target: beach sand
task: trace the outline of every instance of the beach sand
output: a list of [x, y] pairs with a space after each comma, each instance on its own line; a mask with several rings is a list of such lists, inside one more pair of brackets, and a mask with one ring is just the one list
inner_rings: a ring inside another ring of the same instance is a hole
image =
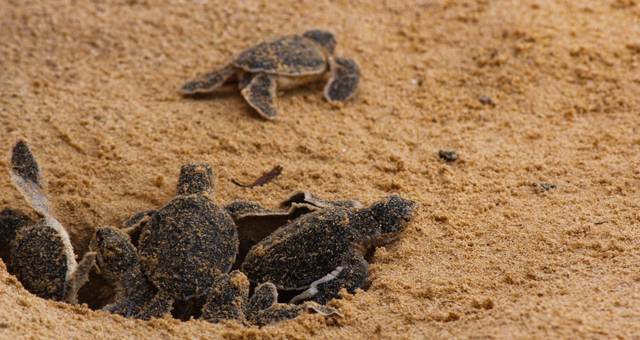
[[[0, 263], [0, 338], [120, 338], [137, 336], [168, 338], [425, 338], [544, 338], [636, 337], [640, 336], [640, 2], [633, 0], [575, 1], [295, 1], [291, 0], [232, 2], [204, 0], [167, 2], [133, 1], [2, 1], [0, 10], [0, 143], [6, 154], [0, 158], [0, 207], [18, 208], [35, 215], [11, 184], [8, 174], [9, 149], [18, 138], [27, 138], [43, 170], [47, 191], [60, 221], [68, 228], [78, 254], [85, 252], [94, 227], [119, 224], [135, 212], [160, 206], [174, 195], [180, 165], [193, 160], [211, 163], [217, 176], [216, 198], [219, 203], [242, 197], [273, 206], [293, 191], [307, 190], [329, 199], [356, 198], [368, 204], [395, 191], [420, 203], [420, 211], [398, 242], [376, 250], [370, 267], [371, 287], [333, 302], [345, 317], [328, 319], [312, 314], [259, 329], [232, 322], [213, 324], [198, 320], [183, 322], [169, 318], [145, 322], [42, 299], [29, 294]], [[280, 95], [278, 120], [265, 122], [235, 93], [197, 100], [181, 97], [176, 90], [188, 79], [223, 65], [238, 52], [262, 40], [318, 27], [332, 30], [338, 37], [337, 53], [358, 60], [363, 74], [358, 96], [341, 106], [332, 106], [322, 98], [322, 83]], [[245, 190], [233, 184], [231, 178], [249, 182], [278, 163], [283, 175], [265, 186]], [[460, 160], [448, 164], [437, 157], [439, 149], [457, 150]]]

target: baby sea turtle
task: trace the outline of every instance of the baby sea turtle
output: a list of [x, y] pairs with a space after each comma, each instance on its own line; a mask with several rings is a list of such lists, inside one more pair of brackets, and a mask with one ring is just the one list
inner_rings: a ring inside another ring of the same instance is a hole
[[9, 267], [11, 271], [28, 291], [40, 297], [73, 303], [77, 303], [77, 294], [79, 289], [88, 279], [89, 272], [94, 263], [96, 254], [92, 252], [86, 253], [82, 260], [78, 263], [67, 231], [56, 218], [52, 215], [48, 200], [42, 189], [40, 169], [26, 142], [19, 140], [12, 149], [10, 174], [14, 184], [34, 210], [44, 218], [34, 223], [30, 218], [19, 212], [12, 210], [4, 210], [0, 219], [0, 231], [4, 244], [9, 240]]
[[[108, 309], [124, 315], [133, 315], [145, 319], [161, 316], [171, 311], [174, 301], [187, 302], [206, 297], [213, 283], [224, 278], [233, 266], [238, 249], [238, 236], [234, 222], [226, 210], [213, 203], [213, 170], [206, 164], [187, 164], [182, 167], [177, 187], [177, 195], [163, 207], [153, 213], [145, 212], [139, 215], [137, 225], [140, 229], [136, 252], [128, 237], [124, 239], [123, 234], [105, 230], [98, 231], [95, 243], [98, 249], [98, 265], [106, 267], [111, 276], [121, 283], [124, 292], [116, 303]], [[142, 297], [132, 296], [137, 287], [148, 286], [143, 280], [148, 280], [158, 292], [141, 306], [143, 300], [147, 300], [149, 289], [145, 288], [145, 292]], [[126, 261], [121, 270], [117, 264], [121, 261]]]
[[263, 207], [258, 203], [249, 201], [237, 200], [226, 205], [225, 208], [233, 218], [238, 229], [240, 243], [238, 257], [236, 263], [240, 265], [251, 247], [279, 228], [285, 225], [290, 221], [314, 211], [337, 206], [352, 208], [361, 208], [363, 204], [354, 200], [342, 200], [330, 201], [322, 199], [308, 192], [299, 191], [292, 194], [285, 200], [281, 202], [278, 209], [268, 209]]
[[363, 209], [337, 205], [329, 206], [301, 216], [275, 231], [252, 247], [243, 262], [241, 269], [253, 283], [272, 282], [281, 291], [303, 291], [289, 302], [294, 303], [309, 299], [324, 304], [338, 295], [340, 289], [345, 288], [351, 293], [365, 285], [368, 275], [368, 264], [364, 257], [368, 249], [394, 241], [412, 217], [416, 204], [397, 195], [392, 195]]
[[263, 42], [242, 52], [229, 64], [222, 68], [206, 74], [184, 84], [180, 91], [184, 95], [211, 93], [223, 86], [237, 83], [243, 97], [261, 116], [267, 119], [274, 119], [278, 113], [275, 102], [277, 89], [288, 89], [312, 82], [323, 80], [328, 73], [329, 79], [324, 88], [324, 96], [330, 102], [344, 102], [355, 94], [360, 78], [358, 65], [351, 59], [333, 56], [337, 41], [331, 32], [319, 30], [311, 30], [299, 35], [283, 36], [270, 41]]

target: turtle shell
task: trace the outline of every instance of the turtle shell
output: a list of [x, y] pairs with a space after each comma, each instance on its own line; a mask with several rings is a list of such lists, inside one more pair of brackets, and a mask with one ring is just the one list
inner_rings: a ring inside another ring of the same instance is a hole
[[234, 222], [225, 210], [217, 206], [204, 194], [192, 194], [194, 195], [178, 196], [152, 215], [150, 221], [144, 226], [140, 236], [138, 249], [145, 273], [159, 289], [180, 300], [187, 300], [207, 294], [217, 275], [222, 272], [228, 272], [234, 262], [238, 249], [238, 237]]
[[11, 260], [11, 268], [16, 276], [28, 291], [42, 298], [58, 300], [62, 300], [65, 292], [65, 285], [68, 268], [66, 248], [60, 234], [53, 228], [49, 226], [43, 220], [36, 224], [22, 228], [17, 233], [10, 256]]
[[270, 281], [282, 290], [298, 290], [307, 288], [311, 283], [335, 269], [341, 262], [344, 255], [349, 252], [351, 235], [349, 228], [349, 209], [337, 207], [322, 210], [303, 215], [277, 230], [251, 248], [242, 265], [242, 270], [253, 283], [258, 283]]
[[242, 69], [247, 72], [253, 73], [264, 72], [264, 73], [290, 76], [300, 76], [320, 74], [326, 71], [328, 66], [327, 58], [322, 48], [316, 43], [311, 40], [298, 35], [292, 35], [259, 44], [242, 52], [232, 64], [236, 67]]

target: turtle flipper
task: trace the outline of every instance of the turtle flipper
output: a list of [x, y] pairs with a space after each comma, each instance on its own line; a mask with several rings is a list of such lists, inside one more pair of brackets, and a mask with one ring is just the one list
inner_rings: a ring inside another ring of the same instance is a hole
[[33, 208], [35, 210], [46, 217], [50, 215], [49, 210], [49, 204], [46, 195], [42, 192], [41, 175], [39, 166], [29, 147], [25, 141], [20, 140], [13, 146], [11, 157], [11, 167], [10, 172], [13, 183], [23, 196]]
[[78, 292], [83, 285], [88, 282], [91, 269], [95, 266], [97, 253], [91, 251], [84, 254], [82, 259], [78, 264], [76, 270], [72, 273], [71, 277], [67, 278], [64, 299], [67, 303], [76, 304], [78, 303]]
[[147, 210], [136, 213], [128, 219], [122, 223], [121, 230], [126, 233], [129, 237], [132, 245], [137, 247], [140, 234], [144, 226], [148, 223], [152, 216], [156, 211], [154, 210]]
[[202, 318], [210, 322], [215, 323], [225, 320], [235, 320], [244, 321], [245, 317], [244, 312], [244, 308], [248, 298], [249, 290], [249, 282], [246, 276], [241, 271], [234, 271], [228, 274], [221, 274], [220, 276], [212, 286], [203, 309]]
[[274, 119], [278, 113], [275, 105], [276, 89], [276, 81], [273, 76], [268, 75], [264, 73], [257, 73], [251, 80], [242, 90], [241, 93], [250, 106], [252, 107], [263, 117], [270, 120]]
[[270, 282], [266, 282], [261, 284], [256, 287], [253, 294], [249, 300], [247, 305], [245, 309], [248, 317], [249, 318], [261, 311], [267, 309], [271, 307], [277, 303], [278, 295], [276, 286]]
[[354, 95], [358, 87], [360, 76], [359, 67], [352, 59], [337, 57], [331, 61], [331, 76], [324, 89], [324, 97], [330, 102], [342, 102], [347, 100]]
[[293, 319], [303, 312], [304, 308], [300, 305], [286, 304], [277, 302], [278, 294], [276, 286], [270, 282], [266, 282], [257, 286], [245, 309], [246, 316], [249, 323], [254, 325], [261, 326], [289, 319]]
[[317, 302], [321, 304], [325, 304], [334, 298], [339, 296], [339, 291], [344, 287], [349, 293], [354, 293], [356, 289], [363, 287], [366, 284], [368, 276], [368, 264], [359, 250], [351, 250], [345, 257], [340, 266], [328, 274], [312, 283], [308, 289], [293, 298], [289, 303], [297, 303], [308, 299]]
[[236, 71], [232, 66], [228, 65], [220, 69], [210, 72], [188, 82], [181, 87], [179, 91], [182, 95], [190, 95], [211, 93], [220, 87], [225, 83], [233, 76], [235, 75]]

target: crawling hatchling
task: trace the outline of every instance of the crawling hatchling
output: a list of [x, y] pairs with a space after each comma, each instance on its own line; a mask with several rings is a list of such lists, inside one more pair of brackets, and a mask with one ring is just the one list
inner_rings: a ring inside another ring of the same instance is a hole
[[[368, 277], [368, 264], [364, 256], [369, 249], [395, 241], [415, 213], [416, 203], [396, 195], [391, 195], [365, 208], [357, 208], [357, 202], [346, 201], [333, 203], [329, 201], [315, 200], [322, 203], [310, 212], [302, 215], [282, 226], [251, 247], [242, 264], [241, 269], [253, 283], [272, 282], [280, 291], [300, 292], [291, 299], [289, 303], [298, 303], [305, 300], [310, 300], [323, 304], [338, 296], [340, 289], [344, 288], [351, 293], [365, 285]], [[245, 203], [245, 211], [240, 216], [261, 216], [268, 215], [261, 206], [255, 206], [256, 213], [252, 215], [250, 205]], [[306, 205], [314, 207], [307, 200]], [[290, 198], [285, 204], [291, 204]]]
[[245, 100], [253, 108], [264, 118], [273, 119], [277, 116], [276, 97], [277, 90], [285, 90], [329, 78], [324, 89], [324, 96], [330, 102], [344, 102], [354, 95], [358, 87], [360, 76], [359, 66], [352, 59], [335, 56], [336, 39], [332, 32], [314, 29], [299, 35], [290, 35], [263, 42], [243, 51], [226, 66], [203, 75], [183, 85], [180, 91], [183, 95], [193, 95], [211, 93], [224, 87], [237, 86]]
[[111, 228], [102, 228], [97, 231], [93, 245], [98, 254], [97, 262], [99, 270], [106, 272], [106, 277], [119, 284], [120, 289], [116, 301], [104, 308], [114, 313], [146, 319], [161, 316], [171, 311], [175, 302], [191, 303], [199, 299], [205, 299], [215, 281], [224, 279], [234, 263], [238, 248], [238, 238], [235, 224], [227, 211], [214, 203], [214, 183], [213, 172], [209, 164], [185, 164], [181, 169], [177, 187], [177, 195], [160, 209], [137, 214], [128, 231], [138, 237], [136, 248], [127, 234], [122, 231]]
[[87, 282], [89, 273], [95, 259], [95, 253], [89, 251], [78, 264], [67, 230], [53, 215], [47, 198], [43, 191], [40, 169], [36, 160], [26, 142], [19, 140], [12, 149], [10, 173], [13, 183], [33, 209], [42, 217], [36, 222], [18, 210], [6, 209], [0, 213], [0, 252], [8, 263], [9, 269], [28, 291], [40, 297], [72, 303], [77, 303], [77, 294], [82, 285]]
[[224, 206], [235, 221], [238, 231], [240, 243], [238, 256], [236, 260], [236, 264], [241, 264], [250, 248], [276, 230], [299, 217], [305, 214], [331, 207], [358, 208], [362, 208], [362, 203], [355, 200], [325, 200], [320, 198], [309, 192], [304, 192], [300, 191], [292, 194], [285, 200], [281, 202], [277, 209], [270, 209], [263, 207], [258, 203], [250, 201], [238, 200], [233, 201]]

